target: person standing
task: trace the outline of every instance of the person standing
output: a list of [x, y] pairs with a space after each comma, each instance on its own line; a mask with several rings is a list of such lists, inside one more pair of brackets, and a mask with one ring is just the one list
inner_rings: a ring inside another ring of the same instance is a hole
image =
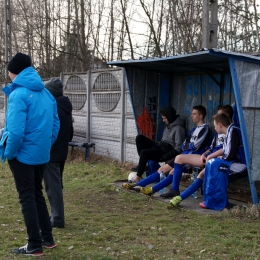
[[45, 83], [45, 87], [53, 96], [56, 99], [58, 111], [58, 115], [60, 120], [60, 129], [56, 140], [51, 149], [50, 160], [44, 172], [44, 178], [45, 188], [51, 207], [51, 223], [52, 227], [63, 228], [65, 224], [63, 194], [62, 189], [63, 187], [62, 182], [62, 178], [65, 162], [67, 158], [68, 148], [68, 142], [72, 140], [73, 135], [72, 118], [72, 105], [68, 97], [63, 95], [63, 85], [60, 79], [56, 78], [52, 78], [52, 79]]
[[60, 125], [57, 110], [56, 102], [52, 95], [44, 88], [44, 84], [41, 78], [32, 66], [30, 56], [22, 53], [17, 53], [9, 62], [8, 66], [9, 76], [12, 81], [11, 84], [3, 88], [3, 91], [8, 98], [6, 118], [6, 122], [0, 144], [0, 154], [3, 163], [7, 158], [10, 169], [13, 175], [21, 206], [28, 237], [28, 243], [24, 246], [12, 250], [12, 252], [18, 254], [38, 256], [43, 255], [43, 246], [50, 248], [56, 247], [53, 237], [51, 224], [46, 203], [42, 191], [42, 186], [43, 172], [50, 157], [50, 149], [57, 137]]

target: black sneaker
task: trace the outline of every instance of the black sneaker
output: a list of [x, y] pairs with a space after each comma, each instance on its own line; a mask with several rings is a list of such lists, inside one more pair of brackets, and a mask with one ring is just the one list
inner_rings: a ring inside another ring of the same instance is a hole
[[42, 246], [48, 249], [51, 249], [56, 247], [57, 246], [53, 241], [51, 242], [42, 241]]
[[134, 172], [137, 172], [138, 170], [138, 165], [136, 165], [136, 166], [131, 168], [130, 170]]
[[52, 228], [64, 228], [64, 224], [56, 224], [52, 222], [51, 223]]
[[[138, 165], [136, 165], [136, 166], [131, 168], [130, 170], [134, 172], [137, 172], [138, 170]], [[145, 171], [146, 172], [150, 171], [149, 170], [149, 168], [146, 164]]]
[[175, 191], [171, 189], [171, 190], [166, 193], [160, 195], [160, 197], [164, 198], [164, 199], [168, 198], [172, 198], [176, 196], [179, 196], [180, 194], [180, 192]]
[[12, 252], [13, 253], [26, 255], [31, 256], [41, 256], [43, 255], [43, 251], [42, 247], [30, 250], [27, 249], [28, 245], [27, 243], [25, 246], [18, 248], [13, 249]]

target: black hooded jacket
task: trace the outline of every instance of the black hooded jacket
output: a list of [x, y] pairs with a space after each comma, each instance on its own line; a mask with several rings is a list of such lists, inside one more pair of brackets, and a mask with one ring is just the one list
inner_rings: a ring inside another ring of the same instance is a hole
[[67, 97], [63, 95], [56, 98], [58, 113], [58, 114], [60, 121], [60, 129], [58, 135], [58, 136], [51, 149], [50, 156], [50, 161], [54, 161], [58, 162], [65, 161], [67, 157], [68, 149], [68, 142], [72, 140], [73, 135], [72, 118], [72, 105], [68, 97]]

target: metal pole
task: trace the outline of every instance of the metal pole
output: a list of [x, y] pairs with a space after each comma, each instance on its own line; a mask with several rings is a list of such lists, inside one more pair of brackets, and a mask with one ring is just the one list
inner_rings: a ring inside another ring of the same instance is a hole
[[[12, 56], [12, 51], [11, 32], [11, 15], [10, 0], [5, 0], [5, 85], [7, 85], [9, 80], [8, 79], [8, 71], [7, 69], [8, 63]], [[4, 105], [5, 111], [6, 112], [7, 103], [7, 99], [5, 95]]]
[[10, 0], [5, 0], [5, 66], [6, 70], [5, 79], [5, 84], [9, 83], [8, 82], [8, 75], [7, 66], [10, 59], [12, 55], [11, 35], [11, 15], [10, 4]]
[[121, 121], [120, 138], [120, 143], [121, 155], [121, 159], [120, 157], [121, 162], [125, 162], [126, 160], [126, 143], [125, 136], [126, 131], [125, 127], [126, 121], [126, 106], [125, 102], [126, 96], [126, 73], [124, 68], [122, 68], [121, 71], [121, 83], [122, 81], [121, 90], [121, 113], [120, 117]]
[[258, 199], [256, 190], [254, 182], [251, 177], [251, 168], [249, 143], [248, 142], [245, 123], [244, 118], [242, 104], [240, 93], [239, 86], [236, 69], [234, 59], [230, 58], [229, 57], [229, 62], [231, 75], [232, 79], [233, 85], [234, 94], [237, 108], [240, 125], [240, 126], [244, 148], [246, 160], [247, 169], [248, 173], [248, 178], [250, 186], [253, 204], [257, 205], [258, 203]]

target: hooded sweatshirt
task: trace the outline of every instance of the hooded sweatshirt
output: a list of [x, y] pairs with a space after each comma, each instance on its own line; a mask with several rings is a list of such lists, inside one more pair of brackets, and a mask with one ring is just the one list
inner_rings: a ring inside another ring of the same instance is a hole
[[185, 127], [184, 129], [185, 122], [183, 119], [182, 120], [178, 114], [177, 117], [172, 123], [167, 125], [164, 130], [161, 142], [165, 142], [171, 145], [173, 149], [180, 153], [182, 152], [182, 144], [185, 138]]
[[58, 114], [60, 121], [60, 129], [58, 135], [58, 136], [51, 149], [50, 161], [61, 162], [61, 161], [65, 161], [67, 159], [68, 147], [68, 142], [71, 141], [73, 135], [72, 118], [72, 105], [68, 97], [62, 95], [56, 98], [57, 105], [58, 109]]
[[0, 142], [0, 153], [3, 163], [6, 159], [11, 160], [15, 158], [22, 163], [30, 165], [38, 165], [47, 163], [50, 158], [50, 150], [52, 145], [56, 139], [59, 131], [60, 123], [57, 112], [57, 107], [56, 102], [52, 95], [45, 89], [43, 81], [33, 67], [28, 67], [18, 74], [11, 84], [3, 88], [3, 92], [8, 96], [8, 103], [6, 117], [6, 122], [3, 135]]

